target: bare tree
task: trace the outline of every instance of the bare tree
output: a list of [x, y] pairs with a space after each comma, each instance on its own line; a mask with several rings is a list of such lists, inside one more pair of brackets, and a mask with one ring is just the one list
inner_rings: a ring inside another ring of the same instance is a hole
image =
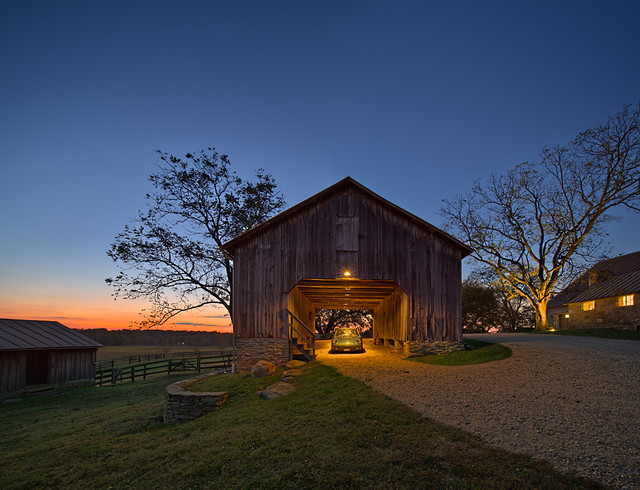
[[367, 332], [373, 328], [373, 315], [367, 310], [336, 310], [322, 309], [317, 313], [315, 322], [317, 333], [322, 336], [326, 336], [334, 332], [335, 329], [341, 327], [357, 327], [361, 333]]
[[138, 325], [144, 327], [161, 325], [180, 313], [210, 305], [221, 305], [231, 314], [231, 292], [232, 262], [221, 250], [222, 244], [272, 216], [284, 207], [284, 199], [277, 190], [274, 179], [261, 169], [256, 172], [256, 182], [242, 180], [231, 169], [228, 157], [217, 153], [213, 147], [196, 154], [187, 154], [183, 159], [159, 151], [158, 171], [149, 178], [156, 191], [146, 196], [148, 210], [139, 212], [133, 226], [125, 226], [124, 231], [117, 236], [107, 253], [122, 270], [115, 278], [107, 278], [106, 282], [115, 288], [114, 296], [132, 299], [144, 297], [152, 301], [152, 309]]
[[535, 312], [537, 329], [548, 329], [547, 304], [563, 275], [582, 261], [595, 261], [604, 242], [604, 224], [617, 218], [612, 213], [617, 208], [625, 207], [636, 211], [640, 211], [640, 106], [627, 106], [619, 113], [609, 118], [607, 123], [581, 133], [569, 145], [542, 150], [540, 162], [520, 164], [505, 175], [492, 175], [487, 184], [477, 181], [471, 190], [450, 200], [445, 200], [441, 213], [448, 222], [447, 229], [474, 248], [473, 259], [487, 266], [514, 292], [529, 301]]

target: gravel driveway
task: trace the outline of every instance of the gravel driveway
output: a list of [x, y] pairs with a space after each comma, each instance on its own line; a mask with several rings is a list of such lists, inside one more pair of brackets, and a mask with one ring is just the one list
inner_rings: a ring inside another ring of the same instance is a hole
[[640, 488], [640, 342], [618, 340], [526, 334], [468, 335], [468, 337], [507, 345], [514, 352], [511, 358], [481, 365], [452, 367], [436, 366], [403, 360], [390, 347], [376, 346], [369, 340], [365, 341], [366, 354], [328, 354], [328, 342], [318, 342], [318, 360], [335, 367], [343, 374], [360, 379], [378, 391], [397, 399], [425, 416], [479, 435], [488, 442], [512, 451], [527, 454], [549, 461], [561, 470], [568, 470], [616, 487]]

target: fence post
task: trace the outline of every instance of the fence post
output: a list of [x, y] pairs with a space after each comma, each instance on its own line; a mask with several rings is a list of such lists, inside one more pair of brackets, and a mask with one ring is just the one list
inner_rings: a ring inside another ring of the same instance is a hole
[[143, 380], [146, 380], [147, 370], [147, 364], [144, 364], [143, 367]]
[[134, 382], [135, 380], [135, 365], [131, 366], [131, 381]]
[[171, 363], [172, 359], [170, 357], [168, 360], [168, 374], [171, 374]]
[[197, 368], [199, 375], [201, 372], [201, 358], [202, 357], [198, 356], [197, 361]]

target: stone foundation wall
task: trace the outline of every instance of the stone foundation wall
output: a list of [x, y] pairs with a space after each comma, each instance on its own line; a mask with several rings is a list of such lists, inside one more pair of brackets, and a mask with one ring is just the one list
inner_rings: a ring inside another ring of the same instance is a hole
[[425, 342], [403, 341], [387, 339], [384, 339], [384, 343], [387, 347], [393, 348], [406, 357], [415, 357], [442, 354], [447, 354], [452, 352], [465, 350], [463, 342], [441, 341]]
[[188, 386], [198, 380], [211, 375], [205, 375], [193, 379], [180, 381], [170, 384], [166, 389], [166, 394], [164, 410], [164, 422], [171, 422], [193, 420], [207, 414], [212, 412], [221, 405], [228, 400], [228, 392], [191, 392], [187, 390]]
[[423, 343], [419, 342], [405, 342], [403, 348], [405, 356], [410, 357], [424, 356], [428, 355], [445, 354], [453, 352], [466, 350], [463, 342], [441, 341], [435, 341], [433, 342], [427, 342]]
[[266, 360], [278, 366], [284, 365], [289, 359], [290, 354], [289, 349], [289, 339], [283, 338], [235, 338], [236, 357], [235, 372], [249, 372], [255, 363], [261, 360]]

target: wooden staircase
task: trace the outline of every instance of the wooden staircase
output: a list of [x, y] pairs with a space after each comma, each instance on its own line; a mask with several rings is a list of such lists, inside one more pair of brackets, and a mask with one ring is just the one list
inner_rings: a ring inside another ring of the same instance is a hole
[[290, 359], [297, 359], [307, 361], [312, 361], [316, 359], [315, 346], [315, 333], [292, 313], [286, 309], [287, 314], [290, 344]]

